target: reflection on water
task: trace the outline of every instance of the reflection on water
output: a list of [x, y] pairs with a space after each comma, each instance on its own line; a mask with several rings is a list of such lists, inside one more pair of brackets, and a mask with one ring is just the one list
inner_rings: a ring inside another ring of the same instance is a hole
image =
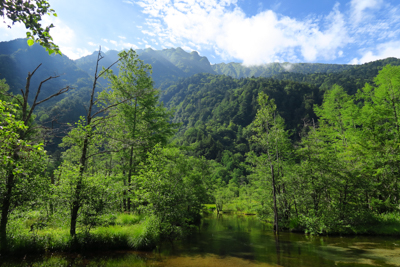
[[270, 228], [253, 217], [247, 216], [224, 215], [204, 218], [198, 230], [189, 239], [162, 245], [157, 251], [151, 252], [119, 251], [106, 253], [78, 255], [63, 254], [43, 255], [40, 259], [36, 258], [15, 259], [11, 262], [5, 263], [1, 266], [281, 266], [290, 267], [315, 266], [319, 267], [332, 266], [400, 266], [400, 239], [387, 237], [316, 237], [286, 232], [276, 236]]

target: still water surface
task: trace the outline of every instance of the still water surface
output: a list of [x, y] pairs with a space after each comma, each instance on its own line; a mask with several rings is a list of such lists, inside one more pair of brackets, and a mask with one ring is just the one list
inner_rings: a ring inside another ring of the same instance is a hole
[[238, 266], [278, 266], [291, 267], [314, 266], [318, 267], [333, 266], [400, 266], [400, 238], [390, 237], [315, 237], [299, 234], [285, 232], [279, 234], [279, 238], [273, 233], [271, 229], [254, 217], [250, 216], [223, 215], [207, 217], [203, 219], [198, 231], [186, 240], [164, 244], [157, 251], [151, 252], [121, 251], [81, 255], [59, 254], [47, 255], [35, 260], [27, 259], [12, 263], [5, 264], [4, 266], [138, 266], [227, 266], [233, 267]]

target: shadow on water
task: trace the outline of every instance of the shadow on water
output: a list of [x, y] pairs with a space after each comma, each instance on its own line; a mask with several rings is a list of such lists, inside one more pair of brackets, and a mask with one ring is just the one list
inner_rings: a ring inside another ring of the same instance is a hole
[[116, 251], [105, 253], [80, 255], [74, 254], [63, 254], [43, 255], [39, 258], [31, 257], [9, 261], [0, 266], [280, 266], [291, 267], [314, 266], [318, 267], [333, 266], [400, 266], [400, 240], [395, 238], [363, 237], [321, 237], [285, 232], [275, 235], [269, 226], [260, 222], [253, 216], [222, 215], [207, 217], [203, 219], [197, 231], [187, 239], [171, 243], [164, 244], [155, 252]]

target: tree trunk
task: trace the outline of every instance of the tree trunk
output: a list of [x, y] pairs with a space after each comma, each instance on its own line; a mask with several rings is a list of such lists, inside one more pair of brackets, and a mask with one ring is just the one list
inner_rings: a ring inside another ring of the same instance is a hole
[[130, 160], [128, 176], [128, 189], [127, 206], [127, 210], [130, 214], [131, 208], [131, 201], [130, 197], [131, 189], [131, 177], [132, 173], [133, 157], [133, 150], [134, 148], [132, 144], [130, 152]]
[[14, 183], [14, 175], [11, 170], [8, 176], [7, 180], [6, 193], [3, 198], [2, 205], [1, 215], [0, 230], [1, 250], [2, 251], [6, 251], [7, 247], [7, 227], [9, 211], [11, 203], [11, 199]]
[[271, 165], [272, 184], [273, 189], [273, 193], [274, 209], [274, 227], [275, 233], [279, 234], [278, 221], [277, 205], [276, 202], [276, 189], [275, 182], [274, 171], [274, 167], [275, 166]]
[[[54, 203], [53, 205], [52, 201], [50, 201], [49, 206], [50, 211], [50, 215], [53, 215], [54, 211]], [[54, 187], [55, 184], [55, 181], [54, 174], [55, 173], [51, 174], [50, 179], [51, 177], [51, 183]]]
[[[124, 187], [123, 194], [123, 201], [122, 203], [123, 207], [122, 211], [125, 212], [127, 211], [127, 189], [126, 191], [127, 182], [125, 178], [123, 180]], [[125, 169], [123, 172], [123, 176], [125, 177]]]
[[[75, 191], [75, 194], [72, 207], [71, 214], [70, 235], [75, 237], [76, 233], [76, 224], [78, 216], [78, 212], [81, 206], [81, 199], [80, 199], [82, 187], [82, 181], [84, 172], [86, 168], [86, 160], [87, 160], [86, 156], [88, 148], [89, 138], [90, 138], [89, 134], [87, 134], [84, 141], [83, 145], [81, 158], [80, 161], [80, 166], [79, 175]], [[87, 125], [90, 125], [91, 119], [89, 116]], [[90, 115], [90, 111], [92, 106], [90, 106], [89, 113]], [[94, 90], [93, 92], [92, 96], [94, 94]]]

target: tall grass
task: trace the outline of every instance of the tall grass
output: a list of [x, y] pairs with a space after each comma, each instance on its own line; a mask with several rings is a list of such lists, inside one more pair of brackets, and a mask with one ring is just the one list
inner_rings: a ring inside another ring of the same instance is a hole
[[364, 225], [360, 227], [353, 229], [355, 233], [361, 234], [382, 235], [389, 235], [400, 236], [400, 212], [394, 212], [390, 213], [375, 215], [371, 221]]
[[151, 218], [144, 218], [138, 215], [123, 214], [119, 214], [110, 222], [103, 226], [99, 226], [87, 232], [84, 228], [78, 229], [76, 237], [70, 237], [68, 225], [64, 228], [46, 227], [32, 231], [29, 226], [33, 220], [30, 218], [27, 224], [25, 220], [13, 225], [9, 232], [8, 253], [14, 254], [72, 251], [107, 250], [110, 249], [143, 249], [155, 246], [156, 234], [151, 232]]

